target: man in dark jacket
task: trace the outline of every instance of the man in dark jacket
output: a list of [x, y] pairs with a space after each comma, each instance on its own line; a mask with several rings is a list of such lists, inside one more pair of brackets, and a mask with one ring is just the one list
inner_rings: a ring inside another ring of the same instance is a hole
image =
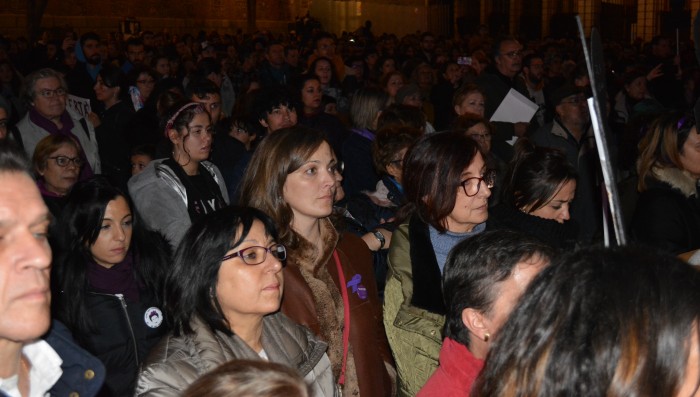
[[[50, 215], [30, 174], [27, 161], [21, 153], [7, 144], [0, 144], [0, 241], [0, 395], [45, 395], [51, 391], [63, 395], [77, 393], [90, 396], [95, 395], [104, 377], [104, 370], [97, 361], [96, 366], [81, 370], [84, 377], [76, 376], [76, 369], [83, 365], [90, 365], [90, 361], [86, 360], [75, 366], [82, 350], [68, 339], [59, 335], [61, 325], [56, 325], [45, 341], [41, 337], [51, 326], [50, 311], [51, 294], [49, 278], [51, 259], [51, 252], [47, 238]], [[88, 385], [79, 383], [86, 380]]]
[[[494, 42], [493, 51], [494, 68], [488, 69], [477, 79], [476, 84], [486, 93], [485, 102], [485, 118], [490, 119], [496, 111], [501, 103], [507, 95], [511, 88], [516, 88], [516, 76], [520, 73], [522, 66], [522, 46], [514, 37], [502, 37]], [[513, 149], [506, 142], [514, 136], [522, 137], [526, 134], [528, 123], [517, 123], [495, 122], [496, 133], [492, 139], [493, 153], [508, 162], [513, 156]], [[524, 96], [529, 97], [528, 92], [521, 92]]]
[[76, 49], [76, 57], [78, 61], [77, 65], [66, 76], [66, 80], [68, 84], [70, 93], [76, 96], [89, 99], [93, 111], [97, 113], [96, 109], [100, 105], [97, 100], [94, 88], [98, 74], [102, 66], [102, 62], [99, 50], [100, 44], [100, 36], [94, 32], [89, 32], [82, 35]]

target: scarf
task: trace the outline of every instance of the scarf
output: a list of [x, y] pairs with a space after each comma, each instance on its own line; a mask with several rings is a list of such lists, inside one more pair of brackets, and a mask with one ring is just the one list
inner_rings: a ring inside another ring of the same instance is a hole
[[92, 259], [88, 262], [87, 276], [89, 284], [94, 292], [109, 294], [123, 294], [126, 301], [131, 302], [138, 302], [140, 299], [139, 286], [134, 274], [133, 267], [134, 265], [133, 254], [130, 249], [123, 261], [109, 268], [104, 267], [98, 264]]

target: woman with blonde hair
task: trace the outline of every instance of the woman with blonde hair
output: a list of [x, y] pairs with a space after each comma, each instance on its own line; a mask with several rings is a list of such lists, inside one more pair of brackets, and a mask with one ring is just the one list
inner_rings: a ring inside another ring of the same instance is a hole
[[638, 183], [639, 196], [631, 224], [632, 235], [636, 241], [653, 246], [676, 255], [700, 248], [700, 201], [698, 197], [697, 187], [700, 176], [700, 138], [694, 116], [677, 112], [672, 112], [661, 116], [653, 122], [649, 130], [639, 145], [639, 156], [637, 164], [639, 178]]

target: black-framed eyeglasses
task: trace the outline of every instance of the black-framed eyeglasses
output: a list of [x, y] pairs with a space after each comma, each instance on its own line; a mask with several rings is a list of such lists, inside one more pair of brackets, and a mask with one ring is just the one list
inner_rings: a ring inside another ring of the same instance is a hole
[[494, 170], [489, 170], [481, 177], [471, 177], [464, 180], [460, 183], [465, 193], [468, 197], [472, 197], [478, 194], [480, 190], [481, 183], [484, 182], [489, 189], [493, 189], [495, 182], [495, 178], [496, 174]]
[[285, 246], [281, 244], [274, 244], [268, 247], [258, 246], [248, 247], [227, 255], [222, 258], [222, 262], [235, 257], [240, 257], [246, 265], [257, 265], [262, 263], [266, 260], [268, 252], [272, 254], [276, 259], [282, 262], [285, 261], [287, 252]]
[[66, 156], [54, 156], [52, 157], [47, 158], [53, 160], [54, 160], [58, 166], [63, 168], [67, 167], [70, 163], [73, 163], [77, 168], [81, 168], [84, 164], [84, 160], [82, 158], [78, 157], [71, 158]]

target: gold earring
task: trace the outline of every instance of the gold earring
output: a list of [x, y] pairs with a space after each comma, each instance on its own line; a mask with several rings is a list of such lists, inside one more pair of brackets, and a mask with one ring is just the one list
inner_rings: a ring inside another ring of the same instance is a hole
[[484, 342], [488, 342], [490, 338], [490, 334], [488, 332], [484, 334]]

